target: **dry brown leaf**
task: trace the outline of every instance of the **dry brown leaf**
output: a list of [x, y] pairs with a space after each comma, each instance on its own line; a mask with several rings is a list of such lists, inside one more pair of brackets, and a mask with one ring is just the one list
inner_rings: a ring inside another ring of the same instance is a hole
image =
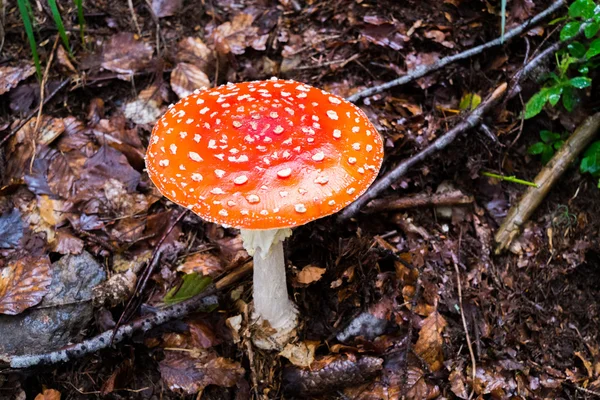
[[426, 318], [424, 319], [414, 351], [418, 355], [427, 363], [431, 371], [436, 372], [442, 367], [443, 359], [443, 353], [442, 348], [443, 342], [442, 333], [447, 323], [443, 317], [437, 311], [432, 313]]
[[63, 255], [72, 254], [80, 254], [83, 250], [84, 246], [84, 242], [79, 238], [72, 235], [62, 230], [59, 230], [56, 235], [56, 238], [53, 245], [53, 251]]
[[587, 372], [589, 378], [593, 378], [593, 368], [592, 364], [581, 351], [577, 351], [573, 353], [576, 356], [581, 360]]
[[35, 398], [35, 400], [60, 400], [61, 398], [61, 393], [58, 391], [54, 389], [44, 389], [42, 393], [38, 394]]
[[70, 60], [68, 54], [62, 45], [60, 45], [57, 49], [56, 54], [57, 64], [63, 68], [65, 70], [71, 73], [76, 74], [77, 72]]
[[198, 89], [201, 90], [210, 87], [210, 81], [207, 75], [198, 67], [192, 64], [186, 63], [178, 63], [171, 73], [171, 86], [174, 92], [181, 98], [186, 97]]
[[320, 280], [322, 276], [326, 271], [326, 269], [311, 265], [306, 266], [298, 273], [297, 278], [298, 283], [307, 285], [316, 282]]
[[202, 390], [209, 385], [214, 385], [228, 387], [232, 387], [241, 379], [245, 373], [244, 369], [238, 363], [231, 360], [216, 356], [213, 352], [208, 352], [201, 354], [199, 359], [192, 357], [189, 352], [177, 351], [168, 351], [165, 358], [159, 364], [159, 368], [162, 378], [171, 390], [188, 394], [194, 394]]
[[184, 263], [178, 266], [176, 270], [188, 274], [195, 272], [205, 276], [215, 277], [219, 275], [223, 272], [223, 267], [219, 258], [208, 252], [201, 253], [197, 253], [186, 257]]
[[98, 306], [103, 305], [108, 305], [109, 307], [113, 307], [127, 300], [134, 292], [137, 280], [136, 274], [132, 271], [128, 269], [123, 273], [116, 273], [107, 280], [93, 288], [93, 298], [94, 304]]
[[183, 0], [152, 0], [152, 10], [157, 17], [160, 18], [172, 16], [176, 14], [181, 8], [183, 4]]
[[49, 260], [47, 256], [35, 257], [31, 256], [27, 256], [11, 262], [1, 271], [0, 280], [0, 313], [11, 315], [16, 315], [33, 306], [39, 303], [48, 292], [51, 283], [50, 264]]
[[278, 355], [285, 357], [295, 366], [308, 368], [314, 360], [316, 348], [318, 347], [319, 343], [318, 341], [302, 341], [304, 342], [293, 343], [288, 343], [285, 347]]
[[53, 198], [47, 195], [39, 195], [37, 198], [37, 204], [40, 216], [45, 222], [52, 226], [60, 225], [67, 220], [67, 215], [64, 211], [65, 209], [65, 205], [63, 200]]
[[222, 54], [244, 54], [246, 47], [252, 47], [257, 50], [265, 50], [266, 39], [268, 35], [258, 36], [258, 28], [251, 26], [254, 20], [254, 16], [244, 13], [240, 13], [233, 18], [231, 22], [226, 22], [217, 27], [213, 33], [213, 38], [216, 50]]
[[437, 398], [439, 396], [440, 392], [438, 387], [427, 383], [424, 377], [424, 372], [420, 368], [414, 367], [408, 367], [406, 375], [406, 385], [408, 389], [406, 392], [406, 399], [420, 400]]
[[122, 32], [113, 35], [105, 45], [103, 49], [101, 66], [106, 69], [121, 74], [130, 75], [137, 71], [144, 69], [149, 65], [154, 50], [150, 44], [140, 40], [136, 40], [134, 34], [129, 32]]
[[27, 78], [35, 73], [35, 67], [32, 65], [24, 65], [15, 67], [9, 66], [0, 66], [0, 95], [5, 93], [17, 86], [19, 82]]
[[465, 380], [462, 371], [457, 369], [453, 369], [448, 378], [451, 384], [451, 389], [454, 394], [458, 397], [462, 399], [468, 399], [469, 395], [465, 385]]
[[177, 61], [187, 63], [194, 64], [202, 70], [206, 72], [213, 59], [214, 59], [213, 52], [200, 38], [194, 37], [188, 37], [181, 40], [178, 44], [178, 51], [176, 57]]

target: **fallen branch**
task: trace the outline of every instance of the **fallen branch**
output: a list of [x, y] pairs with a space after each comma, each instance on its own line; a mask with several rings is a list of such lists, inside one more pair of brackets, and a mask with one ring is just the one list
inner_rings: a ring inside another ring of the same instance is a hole
[[513, 205], [504, 221], [494, 237], [497, 244], [495, 252], [497, 254], [508, 248], [513, 239], [520, 233], [520, 229], [524, 225], [558, 180], [577, 157], [591, 142], [600, 128], [600, 113], [596, 113], [587, 119], [580, 125], [537, 176], [534, 181], [538, 187], [529, 187], [518, 203]]
[[431, 194], [423, 193], [411, 196], [400, 198], [385, 198], [372, 200], [366, 207], [365, 212], [371, 213], [394, 210], [399, 210], [419, 207], [434, 206], [449, 206], [469, 204], [474, 201], [474, 197], [463, 194], [460, 190], [455, 190], [447, 193], [439, 193]]
[[253, 262], [249, 261], [220, 280], [200, 294], [188, 300], [160, 309], [154, 315], [147, 315], [119, 327], [116, 333], [111, 329], [80, 343], [69, 346], [60, 350], [42, 354], [34, 354], [14, 356], [2, 356], [1, 360], [9, 363], [11, 368], [18, 369], [41, 365], [46, 365], [69, 361], [100, 350], [111, 347], [111, 337], [112, 344], [121, 342], [138, 332], [145, 332], [170, 320], [183, 317], [190, 313], [208, 310], [218, 304], [216, 292], [236, 282], [252, 270]]
[[565, 0], [558, 0], [545, 10], [531, 19], [506, 33], [504, 38], [500, 37], [491, 41], [457, 54], [443, 58], [432, 64], [424, 65], [418, 67], [405, 75], [384, 84], [370, 88], [355, 94], [347, 98], [348, 101], [354, 102], [362, 98], [370, 96], [396, 86], [402, 85], [422, 77], [432, 72], [440, 69], [451, 63], [482, 53], [486, 49], [504, 44], [504, 42], [534, 27], [536, 24], [550, 15], [565, 4]]
[[456, 137], [461, 133], [478, 125], [481, 121], [482, 117], [498, 103], [507, 90], [507, 83], [502, 83], [476, 108], [469, 114], [465, 120], [437, 139], [426, 148], [410, 158], [402, 162], [372, 185], [366, 193], [342, 211], [338, 217], [338, 221], [343, 221], [349, 218], [355, 214], [365, 205], [385, 191], [392, 183], [396, 181], [408, 171], [411, 167], [427, 158], [431, 155], [443, 149], [453, 142]]

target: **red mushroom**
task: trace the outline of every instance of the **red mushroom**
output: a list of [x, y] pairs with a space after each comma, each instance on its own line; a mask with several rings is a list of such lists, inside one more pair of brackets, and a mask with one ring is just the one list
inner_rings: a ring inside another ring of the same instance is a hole
[[382, 163], [383, 149], [381, 137], [362, 111], [342, 98], [313, 87], [292, 80], [272, 80], [229, 84], [205, 91], [198, 91], [175, 104], [156, 124], [148, 148], [146, 162], [149, 176], [162, 193], [172, 201], [190, 209], [205, 220], [241, 229], [245, 247], [254, 257], [254, 308], [257, 318], [267, 321], [277, 333], [271, 338], [273, 347], [280, 347], [293, 332], [297, 323], [296, 309], [288, 296], [284, 270], [283, 240], [291, 234], [291, 228], [337, 212], [361, 195], [375, 179]]

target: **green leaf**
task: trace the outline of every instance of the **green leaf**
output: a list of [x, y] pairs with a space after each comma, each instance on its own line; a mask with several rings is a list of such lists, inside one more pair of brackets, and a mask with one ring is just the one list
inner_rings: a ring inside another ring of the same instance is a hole
[[586, 19], [590, 18], [594, 15], [595, 3], [591, 0], [576, 0], [570, 5], [568, 13], [570, 17], [574, 18], [581, 17]]
[[535, 143], [528, 148], [528, 153], [532, 155], [537, 155], [542, 153], [547, 145], [541, 142], [536, 142], [538, 143]]
[[541, 112], [549, 97], [549, 88], [544, 88], [539, 92], [532, 96], [526, 104], [525, 109], [525, 114], [524, 118], [527, 119], [531, 118], [535, 116]]
[[547, 24], [551, 25], [555, 25], [560, 22], [567, 20], [567, 16], [561, 16], [563, 17], [559, 17], [552, 20]]
[[600, 29], [600, 23], [598, 22], [592, 22], [585, 27], [584, 30], [585, 37], [589, 39], [593, 37], [597, 34]]
[[547, 164], [552, 158], [554, 154], [554, 151], [552, 147], [547, 145], [542, 153], [541, 157], [541, 161], [543, 164]]
[[544, 130], [540, 131], [540, 137], [544, 143], [552, 143], [559, 139], [560, 139], [560, 134], [556, 133], [547, 130]]
[[565, 141], [563, 140], [557, 140], [557, 141], [553, 143], [552, 147], [556, 150], [560, 149], [563, 145]]
[[590, 59], [600, 54], [600, 39], [595, 39], [597, 40], [592, 41], [588, 50], [585, 55], [586, 59]]
[[563, 90], [562, 86], [557, 85], [553, 87], [549, 88], [549, 91], [548, 100], [551, 105], [554, 106], [557, 104], [560, 99]]
[[85, 48], [86, 46], [84, 34], [85, 21], [84, 16], [83, 3], [82, 5], [83, 0], [74, 0], [75, 5], [76, 3], [77, 10], [78, 22], [80, 30], [80, 33], [82, 44]]
[[572, 78], [569, 82], [571, 86], [576, 88], [581, 89], [588, 87], [591, 85], [591, 79], [586, 77], [574, 77], [576, 78]]
[[212, 281], [211, 277], [203, 276], [197, 273], [183, 275], [183, 282], [180, 286], [172, 288], [165, 296], [163, 300], [165, 304], [170, 305], [187, 300], [201, 293]]
[[462, 96], [459, 106], [459, 109], [464, 110], [471, 110], [477, 107], [481, 102], [481, 98], [478, 94], [474, 93], [468, 93]]
[[574, 21], [566, 24], [562, 29], [560, 33], [560, 39], [561, 41], [565, 41], [570, 39], [576, 36], [578, 33], [582, 23], [578, 21]]
[[59, 9], [57, 5], [56, 0], [47, 0], [50, 7], [55, 24], [57, 28], [62, 41], [68, 53], [72, 56], [71, 48], [69, 42], [64, 25], [63, 24]]
[[31, 4], [30, 6], [29, 0], [17, 0], [17, 3], [19, 11], [30, 47], [36, 70], [38, 79], [41, 81], [42, 77], [41, 68], [38, 54], [37, 50], [37, 46], [35, 38], [33, 31], [33, 27], [30, 16]]
[[586, 65], [582, 65], [578, 70], [578, 72], [584, 75], [587, 75], [589, 72], [589, 67]]
[[585, 46], [580, 42], [576, 41], [575, 41], [567, 45], [569, 52], [573, 57], [578, 58], [584, 57], [586, 50]]
[[563, 91], [562, 101], [563, 105], [567, 111], [571, 112], [573, 109], [575, 105], [575, 97], [573, 91], [571, 87], [565, 87]]
[[589, 173], [594, 176], [598, 176], [600, 173], [600, 141], [596, 141], [589, 146], [584, 155], [580, 164], [580, 171], [583, 173]]

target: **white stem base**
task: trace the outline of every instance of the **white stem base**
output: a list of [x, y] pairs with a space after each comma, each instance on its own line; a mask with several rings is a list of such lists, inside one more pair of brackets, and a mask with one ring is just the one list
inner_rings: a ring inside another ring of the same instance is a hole
[[249, 253], [254, 255], [254, 275], [253, 280], [254, 312], [253, 319], [255, 319], [260, 330], [266, 320], [272, 329], [266, 329], [261, 332], [256, 332], [253, 339], [256, 346], [265, 349], [280, 349], [295, 336], [295, 329], [298, 323], [297, 310], [294, 304], [289, 298], [287, 290], [283, 246], [283, 240], [292, 233], [288, 228], [279, 230], [242, 230], [241, 234], [244, 242], [244, 246]]

